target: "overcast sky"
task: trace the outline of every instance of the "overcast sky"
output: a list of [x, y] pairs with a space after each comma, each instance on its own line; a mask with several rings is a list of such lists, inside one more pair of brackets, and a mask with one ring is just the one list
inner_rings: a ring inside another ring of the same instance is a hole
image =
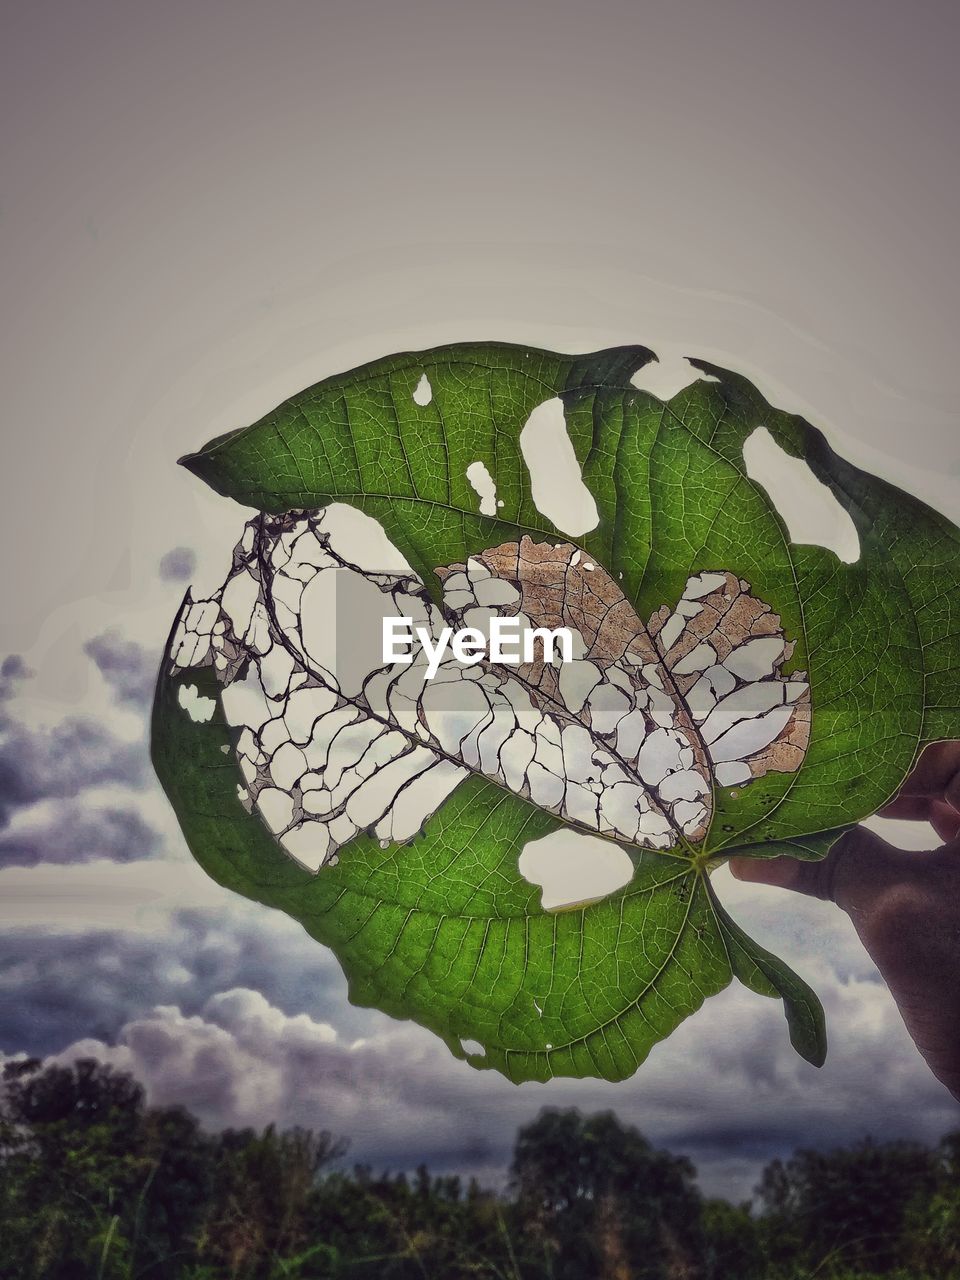
[[41, 3], [5, 6], [0, 105], [3, 156], [0, 243], [3, 548], [0, 566], [0, 1052], [94, 1053], [137, 1071], [157, 1101], [184, 1100], [210, 1124], [300, 1122], [352, 1135], [352, 1156], [395, 1167], [420, 1161], [499, 1177], [515, 1127], [545, 1103], [614, 1107], [656, 1140], [691, 1153], [711, 1190], [747, 1194], [763, 1161], [796, 1145], [902, 1132], [932, 1139], [958, 1121], [955, 1106], [925, 1070], [850, 926], [835, 908], [717, 879], [743, 925], [795, 965], [823, 997], [833, 1038], [827, 1066], [819, 1073], [792, 1054], [779, 1006], [732, 987], [679, 1029], [629, 1082], [514, 1086], [458, 1062], [427, 1032], [348, 1005], [337, 962], [288, 919], [233, 898], [194, 868], [147, 763], [144, 726], [158, 651], [187, 582], [216, 586], [245, 515], [173, 463], [216, 433], [246, 423], [306, 384], [387, 352], [465, 338], [496, 338], [576, 351], [638, 341], [659, 351], [665, 392], [689, 353], [745, 372], [778, 405], [807, 414], [847, 456], [960, 518], [960, 445], [955, 406], [958, 190], [956, 16], [948, 4], [828, 3], [384, 3]]

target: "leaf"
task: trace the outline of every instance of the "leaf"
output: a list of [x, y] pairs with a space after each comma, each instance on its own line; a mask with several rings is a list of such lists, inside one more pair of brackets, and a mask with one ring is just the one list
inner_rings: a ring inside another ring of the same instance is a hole
[[823, 1009], [811, 990], [780, 960], [753, 941], [732, 920], [717, 900], [711, 885], [707, 881], [707, 889], [732, 970], [737, 978], [756, 993], [769, 996], [780, 995], [784, 1002], [791, 1042], [798, 1053], [818, 1067], [824, 1063], [826, 1050], [826, 1033]]
[[[177, 675], [161, 672], [153, 728], [155, 763], [197, 860], [217, 882], [291, 914], [317, 939], [335, 950], [347, 976], [351, 1002], [415, 1020], [444, 1037], [452, 1052], [478, 1066], [495, 1068], [516, 1082], [562, 1075], [622, 1079], [632, 1074], [651, 1048], [706, 998], [728, 984], [733, 973], [701, 878], [683, 861], [649, 853], [639, 854], [635, 879], [619, 894], [577, 910], [549, 913], [539, 908], [539, 891], [520, 877], [516, 861], [523, 844], [555, 829], [556, 819], [477, 776], [461, 785], [410, 847], [382, 849], [376, 836], [360, 835], [338, 862], [313, 876], [285, 854], [263, 825], [250, 817], [238, 797], [236, 764], [221, 750], [232, 738], [219, 705], [210, 722], [193, 722], [178, 705], [178, 689], [189, 679], [204, 696], [217, 696], [217, 678], [208, 668]], [[484, 1055], [468, 1054], [461, 1043], [470, 1039], [484, 1045]]]
[[[413, 575], [365, 572], [334, 550], [323, 512], [252, 520], [235, 551], [229, 578], [213, 599], [189, 602], [172, 642], [174, 667], [213, 665], [232, 698], [227, 718], [244, 726], [237, 745], [248, 807], [255, 806], [287, 850], [314, 871], [364, 829], [386, 840], [408, 840], [456, 785], [472, 770], [584, 830], [644, 847], [688, 853], [708, 835], [714, 787], [799, 767], [809, 734], [809, 688], [802, 673], [781, 674], [791, 651], [775, 614], [749, 594], [748, 584], [725, 572], [692, 577], [674, 611], [665, 606], [646, 628], [608, 574], [569, 543], [508, 543], [438, 571], [444, 594], [437, 606]], [[310, 624], [309, 603], [318, 585], [342, 591], [345, 576], [380, 593], [386, 614], [416, 626], [422, 642], [416, 654], [386, 665], [376, 654], [369, 671], [332, 671], [323, 664], [329, 617], [324, 613], [319, 647]], [[556, 665], [531, 642], [529, 659], [518, 663], [480, 655], [467, 665], [439, 643], [447, 622], [490, 640], [490, 626], [511, 617], [517, 638], [564, 630], [578, 649]], [[236, 684], [246, 698], [235, 708]]]
[[[600, 519], [576, 549], [618, 594], [633, 645], [654, 644], [653, 663], [669, 692], [669, 729], [685, 737], [713, 813], [660, 853], [635, 847], [652, 841], [640, 830], [632, 841], [637, 873], [624, 891], [575, 910], [545, 913], [516, 867], [523, 843], [556, 827], [557, 817], [530, 803], [531, 789], [462, 776], [463, 756], [446, 761], [451, 794], [411, 846], [342, 831], [340, 860], [312, 876], [294, 863], [241, 804], [222, 701], [210, 669], [162, 670], [154, 723], [154, 760], [197, 858], [223, 883], [289, 911], [339, 954], [353, 998], [430, 1025], [462, 1056], [461, 1038], [480, 1041], [486, 1054], [470, 1058], [519, 1080], [558, 1074], [628, 1076], [660, 1037], [735, 975], [757, 991], [783, 996], [795, 1045], [813, 1061], [823, 1060], [822, 1019], [812, 993], [778, 961], [746, 939], [714, 900], [707, 874], [731, 852], [822, 857], [841, 830], [873, 811], [897, 789], [921, 745], [957, 732], [957, 529], [922, 504], [837, 458], [812, 426], [771, 409], [747, 382], [716, 368], [665, 405], [628, 381], [652, 355], [638, 347], [574, 358], [488, 343], [389, 358], [310, 388], [250, 428], [215, 441], [185, 463], [221, 492], [266, 512], [309, 511], [343, 500], [376, 517], [426, 588], [424, 610], [441, 605], [444, 585], [478, 559], [497, 578], [496, 563], [563, 534], [535, 508], [519, 435], [534, 409], [556, 398]], [[698, 645], [709, 644], [719, 660], [761, 638], [752, 655], [772, 653], [778, 637], [784, 644], [749, 697], [809, 683], [813, 715], [806, 719], [806, 693], [775, 714], [787, 721], [746, 757], [750, 780], [726, 786], [706, 740], [710, 698], [722, 696], [700, 669], [682, 670]], [[789, 454], [803, 459], [855, 520], [861, 555], [849, 565], [821, 547], [795, 545], [763, 487], [747, 476], [743, 445], [760, 426]], [[713, 588], [743, 600], [749, 628], [724, 651], [725, 611], [676, 620], [670, 602], [692, 605], [689, 582], [718, 580]], [[208, 723], [191, 722], [177, 703], [189, 683], [216, 704]], [[476, 464], [483, 464], [501, 507], [475, 492]], [[220, 656], [221, 675], [239, 676], [243, 654]], [[649, 679], [620, 692], [650, 694]]]

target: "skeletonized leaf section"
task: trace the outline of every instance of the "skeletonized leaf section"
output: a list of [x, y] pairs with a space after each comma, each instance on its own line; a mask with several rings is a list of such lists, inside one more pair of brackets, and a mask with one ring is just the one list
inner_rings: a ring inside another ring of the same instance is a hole
[[790, 659], [796, 646], [783, 635], [780, 618], [764, 603], [750, 594], [749, 583], [729, 572], [707, 573], [691, 577], [675, 610], [664, 605], [651, 620], [649, 629], [678, 697], [683, 701], [701, 736], [718, 786], [742, 785], [769, 772], [794, 772], [800, 768], [809, 742], [811, 717], [810, 690], [805, 671], [782, 676], [782, 668]]
[[[568, 627], [580, 643], [574, 660], [554, 667], [539, 661], [512, 669], [516, 679], [559, 719], [571, 714], [587, 729], [592, 742], [610, 750], [628, 777], [605, 776], [608, 787], [621, 788], [620, 835], [636, 798], [628, 786], [645, 788], [676, 831], [693, 844], [704, 837], [709, 823], [713, 787], [744, 784], [771, 771], [793, 772], [800, 768], [810, 737], [810, 691], [805, 672], [782, 674], [796, 646], [785, 638], [779, 616], [752, 594], [748, 583], [729, 572], [706, 572], [690, 577], [677, 607], [662, 606], [645, 627], [607, 571], [571, 544], [536, 543], [527, 536], [439, 572], [459, 624], [486, 629], [493, 615], [514, 613], [542, 628]], [[619, 808], [610, 795], [601, 800], [599, 830], [606, 835], [601, 818]], [[632, 842], [644, 844], [642, 824]], [[515, 599], [506, 600], [503, 591], [515, 591]]]
[[572, 544], [535, 543], [526, 536], [438, 572], [444, 584], [444, 600], [456, 626], [471, 626], [487, 634], [493, 616], [517, 616], [521, 630], [568, 628], [573, 639], [573, 660], [546, 665], [541, 648], [534, 647], [535, 661], [517, 666], [492, 666], [492, 671], [508, 673], [506, 688], [518, 713], [515, 725], [505, 714], [488, 727], [489, 751], [507, 749], [524, 768], [513, 789], [560, 816], [596, 832], [655, 849], [702, 840], [708, 828], [711, 809], [711, 784], [707, 757], [686, 708], [676, 696], [649, 634], [609, 574]]
[[[235, 744], [244, 781], [241, 798], [260, 815], [288, 853], [315, 870], [361, 831], [371, 830], [383, 843], [409, 841], [469, 772], [479, 773], [579, 828], [647, 848], [665, 849], [701, 842], [709, 829], [714, 781], [747, 780], [768, 770], [798, 767], [809, 723], [808, 689], [801, 675], [780, 675], [790, 652], [775, 615], [730, 573], [692, 577], [676, 610], [662, 609], [646, 628], [609, 575], [569, 543], [508, 543], [438, 571], [445, 592], [438, 608], [415, 575], [365, 571], [339, 554], [321, 512], [257, 518], [247, 526], [224, 588], [208, 601], [187, 602], [170, 651], [174, 669], [211, 664], [222, 683], [225, 714], [240, 731]], [[433, 679], [427, 679], [427, 654], [416, 645], [410, 662], [372, 668], [361, 680], [348, 680], [310, 644], [304, 606], [329, 574], [348, 575], [383, 600], [382, 616], [407, 617], [436, 639], [445, 626], [487, 628], [494, 616], [515, 616], [522, 631], [567, 627], [575, 640], [572, 662], [545, 662], [543, 652], [519, 666], [489, 661], [465, 667], [448, 650]]]

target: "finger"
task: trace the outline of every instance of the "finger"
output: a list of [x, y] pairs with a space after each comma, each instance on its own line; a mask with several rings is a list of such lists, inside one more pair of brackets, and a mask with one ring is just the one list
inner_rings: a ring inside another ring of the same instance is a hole
[[938, 850], [915, 852], [898, 850], [866, 828], [856, 828], [842, 836], [821, 864], [802, 863], [783, 858], [769, 860], [731, 859], [732, 872], [741, 879], [773, 884], [832, 899], [850, 916], [859, 937], [893, 995], [910, 1035], [936, 1075], [960, 1101], [960, 988], [957, 977], [960, 949], [957, 905], [960, 901], [960, 836]]
[[960, 814], [954, 807], [944, 802], [934, 802], [931, 807], [929, 820], [940, 839], [947, 843], [954, 840], [960, 832]]
[[911, 795], [900, 794], [889, 803], [877, 811], [880, 817], [900, 820], [917, 821], [929, 821], [931, 808], [936, 801], [927, 796]]
[[930, 824], [941, 841], [948, 842], [954, 839], [960, 831], [960, 813], [945, 801], [925, 798], [906, 798], [904, 805], [916, 806], [915, 811], [905, 812], [899, 804], [889, 806], [878, 812], [878, 816], [889, 819], [926, 821]]
[[887, 819], [914, 821], [926, 821], [932, 825], [940, 838], [945, 842], [953, 839], [960, 830], [960, 813], [950, 804], [944, 800], [923, 796], [900, 796], [878, 811], [878, 816]]
[[787, 857], [768, 859], [732, 857], [729, 863], [733, 875], [739, 880], [780, 887], [835, 903], [848, 911], [858, 910], [863, 898], [870, 895], [873, 886], [904, 876], [908, 871], [904, 864], [916, 855], [897, 849], [868, 829], [856, 826], [842, 836], [823, 860], [803, 861]]
[[832, 881], [835, 865], [829, 865], [834, 856], [832, 850], [825, 860], [815, 862], [803, 861], [788, 857], [765, 859], [745, 857], [733, 857], [728, 861], [731, 872], [739, 881], [763, 884], [786, 889], [827, 900], [832, 900]]
[[950, 741], [932, 744], [925, 749], [912, 772], [905, 781], [900, 791], [900, 797], [923, 796], [942, 801], [960, 813], [960, 741]]
[[823, 860], [814, 863], [785, 857], [765, 859], [733, 857], [728, 861], [732, 874], [739, 880], [785, 888], [835, 903], [850, 914], [856, 916], [897, 885], [906, 885], [927, 875], [942, 876], [943, 858], [960, 858], [960, 837], [955, 837], [939, 849], [926, 852], [907, 851], [896, 848], [867, 828], [855, 827], [841, 837]]

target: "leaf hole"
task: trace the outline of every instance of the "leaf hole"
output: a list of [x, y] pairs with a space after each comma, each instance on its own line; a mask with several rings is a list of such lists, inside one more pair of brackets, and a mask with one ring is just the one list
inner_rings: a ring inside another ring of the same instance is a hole
[[181, 684], [178, 691], [178, 703], [195, 723], [206, 723], [210, 721], [214, 713], [216, 706], [215, 700], [200, 694], [197, 686]]
[[541, 903], [544, 910], [557, 910], [574, 905], [603, 899], [628, 884], [633, 877], [634, 865], [629, 855], [613, 842], [568, 830], [555, 832], [525, 845], [519, 860], [519, 871], [526, 881], [541, 888]]
[[466, 477], [480, 500], [480, 513], [487, 516], [496, 516], [498, 505], [503, 506], [502, 500], [499, 504], [496, 497], [496, 485], [484, 462], [479, 460], [470, 464], [466, 470]]
[[786, 526], [791, 540], [796, 543], [820, 546], [831, 551], [844, 563], [851, 564], [859, 560], [861, 552], [859, 536], [852, 518], [827, 485], [818, 479], [805, 461], [790, 455], [776, 441], [767, 428], [758, 426], [743, 444], [743, 457], [747, 475], [763, 487]]
[[[319, 824], [307, 822], [295, 827], [280, 837], [279, 842], [284, 850], [306, 870], [317, 872], [327, 859], [330, 844], [328, 832]], [[330, 858], [328, 863], [333, 864], [334, 859]]]
[[411, 397], [418, 406], [425, 407], [431, 403], [433, 396], [433, 391], [432, 386], [426, 374], [423, 372]]
[[571, 536], [579, 536], [595, 528], [600, 520], [596, 503], [585, 483], [567, 429], [563, 403], [560, 398], [554, 398], [536, 407], [527, 419], [519, 438], [520, 448], [530, 476], [532, 497], [536, 508], [559, 530]]
[[707, 375], [694, 368], [686, 358], [678, 355], [668, 355], [659, 360], [649, 362], [631, 376], [630, 383], [636, 389], [647, 392], [663, 401], [669, 401], [682, 390], [694, 383], [707, 381], [718, 382], [712, 375]]
[[345, 567], [319, 571], [304, 588], [300, 604], [299, 623], [303, 649], [311, 664], [330, 673], [344, 693], [351, 697], [358, 694], [368, 676], [383, 666], [383, 629], [385, 620], [396, 616], [397, 609], [391, 596], [383, 592], [375, 582]]

